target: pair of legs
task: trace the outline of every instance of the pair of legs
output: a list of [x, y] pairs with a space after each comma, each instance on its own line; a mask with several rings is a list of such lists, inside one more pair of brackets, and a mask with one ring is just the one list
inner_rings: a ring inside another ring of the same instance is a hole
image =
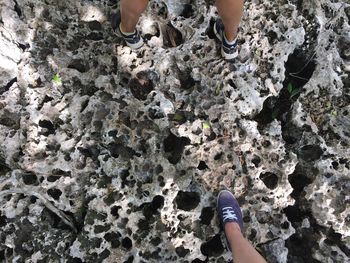
[[[228, 41], [232, 41], [236, 38], [239, 25], [242, 16], [243, 10], [243, 0], [216, 0], [216, 6], [225, 28], [225, 36]], [[121, 22], [120, 29], [124, 32], [134, 32], [136, 26], [142, 13], [147, 7], [149, 0], [120, 0], [121, 12]]]
[[220, 220], [220, 221], [224, 228], [225, 234], [228, 244], [229, 248], [232, 252], [233, 259], [234, 263], [266, 263], [262, 256], [254, 249], [247, 239], [245, 239], [242, 233], [243, 227], [243, 222], [242, 213], [238, 203], [232, 193], [226, 190], [222, 190], [219, 194], [217, 202], [217, 210]]

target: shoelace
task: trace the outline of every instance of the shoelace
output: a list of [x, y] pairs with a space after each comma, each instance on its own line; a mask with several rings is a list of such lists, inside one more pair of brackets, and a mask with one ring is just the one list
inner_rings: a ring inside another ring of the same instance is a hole
[[223, 213], [223, 222], [225, 222], [227, 220], [238, 220], [238, 219], [232, 207], [225, 207], [222, 209]]

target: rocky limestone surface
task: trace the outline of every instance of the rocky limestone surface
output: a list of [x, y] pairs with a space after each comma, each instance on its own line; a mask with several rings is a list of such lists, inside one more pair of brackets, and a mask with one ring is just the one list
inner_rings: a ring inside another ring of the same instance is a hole
[[224, 238], [215, 212], [216, 196], [221, 189], [228, 188], [236, 195], [243, 209], [246, 236], [269, 262], [349, 262], [350, 252], [350, 149], [350, 29], [349, 25], [350, 7], [348, 2], [324, 0], [282, 0], [272, 1], [250, 0], [245, 2], [245, 10], [239, 37], [239, 57], [233, 62], [223, 61], [220, 56], [220, 45], [214, 38], [211, 27], [217, 15], [213, 0], [151, 1], [139, 24], [147, 43], [140, 51], [132, 51], [114, 35], [109, 21], [111, 14], [117, 12], [118, 1], [110, 0], [57, 1], [49, 0], [0, 0], [0, 262], [228, 262], [231, 257], [223, 245]]

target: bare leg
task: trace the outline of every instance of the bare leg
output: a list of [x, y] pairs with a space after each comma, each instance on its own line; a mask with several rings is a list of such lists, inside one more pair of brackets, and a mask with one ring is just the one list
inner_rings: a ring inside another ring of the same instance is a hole
[[231, 42], [232, 41], [236, 38], [238, 29], [241, 19], [243, 12], [243, 10], [244, 0], [216, 0], [216, 6], [219, 14], [223, 22], [225, 29], [225, 35], [227, 40]]
[[253, 247], [243, 236], [241, 232], [240, 228], [238, 224], [233, 222], [227, 222], [224, 227], [225, 232], [233, 254], [233, 261], [236, 263], [267, 263], [263, 258]]
[[120, 28], [123, 32], [127, 33], [134, 32], [136, 25], [137, 24], [142, 13], [147, 7], [148, 3], [148, 0], [121, 0], [120, 4], [121, 8], [121, 21]]

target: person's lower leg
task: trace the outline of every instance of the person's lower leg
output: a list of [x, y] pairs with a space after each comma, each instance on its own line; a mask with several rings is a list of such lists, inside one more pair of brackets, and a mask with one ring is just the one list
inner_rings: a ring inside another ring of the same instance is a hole
[[229, 222], [224, 225], [224, 230], [232, 252], [233, 256], [233, 261], [236, 263], [267, 263], [263, 258], [244, 237], [238, 224], [233, 222]]
[[230, 42], [234, 40], [236, 38], [238, 30], [239, 25], [242, 17], [243, 11], [244, 0], [216, 0], [216, 6], [225, 28], [225, 33], [226, 39]]
[[120, 4], [121, 14], [121, 21], [120, 28], [122, 32], [125, 32], [130, 33], [135, 31], [136, 24], [137, 24], [142, 13], [147, 7], [148, 3], [148, 0], [121, 0]]

